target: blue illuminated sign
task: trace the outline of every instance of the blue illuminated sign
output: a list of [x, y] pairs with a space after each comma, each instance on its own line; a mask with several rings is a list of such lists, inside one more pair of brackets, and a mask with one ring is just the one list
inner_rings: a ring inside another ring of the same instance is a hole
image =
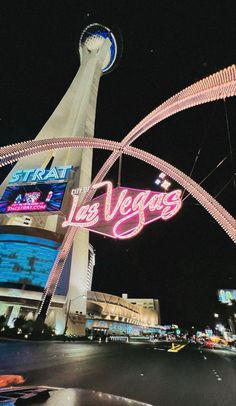
[[49, 169], [37, 168], [39, 169], [30, 169], [18, 170], [14, 172], [9, 182], [10, 185], [17, 184], [31, 183], [35, 183], [39, 182], [40, 183], [49, 182], [64, 181], [68, 179], [72, 167], [73, 166], [70, 165], [66, 166], [60, 166]]
[[56, 258], [60, 243], [53, 240], [29, 235], [11, 234], [5, 233], [7, 234], [0, 234], [0, 285], [4, 286], [6, 284], [12, 283], [36, 286], [44, 288], [53, 265]]
[[236, 289], [222, 289], [218, 291], [218, 299], [221, 303], [230, 304], [233, 302], [231, 301], [236, 301]]

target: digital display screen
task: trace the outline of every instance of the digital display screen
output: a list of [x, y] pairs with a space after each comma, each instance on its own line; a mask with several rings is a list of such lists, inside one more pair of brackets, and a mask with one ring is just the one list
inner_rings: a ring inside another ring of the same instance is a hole
[[18, 234], [9, 234], [0, 234], [0, 283], [3, 287], [6, 284], [13, 283], [25, 285], [31, 285], [44, 288], [46, 284], [49, 274], [52, 268], [57, 255], [58, 250], [60, 246], [60, 242], [55, 241], [35, 236]]
[[63, 181], [63, 183], [38, 184], [34, 185], [30, 185], [8, 186], [5, 190], [3, 195], [0, 201], [0, 213], [9, 214], [7, 213], [32, 212], [45, 212], [59, 211], [61, 207], [67, 183]]
[[218, 295], [218, 299], [221, 303], [230, 304], [233, 302], [231, 301], [236, 301], [236, 289], [221, 289], [217, 291]]

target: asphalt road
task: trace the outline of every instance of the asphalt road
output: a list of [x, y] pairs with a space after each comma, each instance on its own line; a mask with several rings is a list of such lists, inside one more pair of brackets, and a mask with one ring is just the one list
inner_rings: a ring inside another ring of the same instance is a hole
[[236, 406], [236, 353], [232, 353], [222, 350], [201, 350], [188, 346], [176, 353], [167, 352], [164, 344], [136, 343], [125, 344], [119, 343], [51, 343], [0, 341], [0, 374], [20, 374], [24, 376], [28, 385], [46, 385], [60, 387], [77, 387], [95, 390], [123, 396], [160, 406], [198, 406], [202, 405], [211, 406]]

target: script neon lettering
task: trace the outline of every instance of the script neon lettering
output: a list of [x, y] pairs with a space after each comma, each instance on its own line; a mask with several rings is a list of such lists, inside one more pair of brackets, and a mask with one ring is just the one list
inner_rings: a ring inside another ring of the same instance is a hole
[[163, 193], [159, 194], [161, 195], [156, 195], [151, 198], [146, 206], [147, 207], [148, 207], [150, 211], [160, 210], [164, 207], [162, 203], [163, 197]]
[[[144, 206], [145, 201], [149, 195], [151, 191], [144, 191], [146, 192], [141, 192], [137, 195], [133, 201], [132, 206], [133, 213], [132, 213], [120, 220], [116, 223], [113, 229], [113, 233], [115, 237], [122, 239], [125, 239], [130, 238], [139, 233], [142, 229], [145, 223]], [[130, 232], [127, 232], [123, 234], [118, 232], [117, 230], [119, 226], [129, 221], [127, 220], [137, 215], [138, 215], [138, 223], [136, 227]]]
[[130, 197], [126, 197], [123, 201], [120, 207], [120, 212], [122, 215], [126, 215], [130, 213], [131, 209], [132, 208], [128, 206], [130, 206], [132, 202], [132, 198], [129, 196]]
[[99, 217], [99, 214], [98, 209], [100, 205], [99, 203], [96, 203], [94, 204], [93, 205], [89, 207], [87, 219], [85, 219], [89, 222], [94, 221], [96, 218], [98, 222]]
[[123, 190], [121, 192], [113, 211], [111, 211], [112, 193], [113, 187], [112, 183], [107, 181], [102, 183], [107, 185], [107, 196], [105, 204], [105, 220], [108, 221], [112, 220], [116, 214], [127, 193], [127, 189]]
[[182, 203], [180, 199], [181, 195], [181, 191], [174, 191], [164, 195], [163, 200], [164, 206], [165, 206], [162, 212], [162, 219], [166, 220], [173, 217], [181, 207], [182, 205]]
[[[68, 219], [64, 221], [63, 226], [71, 225], [82, 228], [88, 228], [92, 231], [111, 236], [115, 238], [123, 239], [127, 239], [136, 235], [141, 231], [145, 224], [161, 219], [166, 220], [172, 217], [178, 212], [182, 205], [181, 196], [181, 190], [176, 190], [171, 192], [165, 193], [146, 191], [139, 191], [120, 188], [117, 194], [118, 189], [114, 192], [112, 182], [105, 181], [92, 186], [95, 190], [106, 187], [106, 193], [96, 198], [90, 203], [77, 207], [79, 200], [79, 195], [74, 194], [74, 190], [72, 191], [73, 201], [72, 207]], [[105, 228], [104, 232], [99, 229]], [[95, 225], [94, 229], [90, 228]], [[131, 195], [128, 195], [130, 191]], [[96, 199], [99, 201], [95, 202]]]
[[74, 214], [77, 206], [78, 206], [79, 200], [79, 195], [72, 194], [73, 198], [72, 206], [70, 211], [68, 219], [66, 220], [62, 223], [62, 227], [65, 227], [69, 225], [73, 225], [72, 221], [73, 219]]

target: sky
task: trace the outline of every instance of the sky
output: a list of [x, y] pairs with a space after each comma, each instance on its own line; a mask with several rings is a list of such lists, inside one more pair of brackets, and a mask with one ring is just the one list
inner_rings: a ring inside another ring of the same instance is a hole
[[[81, 32], [89, 24], [97, 22], [114, 29], [123, 50], [119, 63], [114, 71], [101, 78], [98, 96], [95, 131], [95, 137], [119, 141], [147, 114], [167, 99], [190, 84], [236, 62], [235, 33], [236, 4], [234, 0], [183, 1], [159, 0], [145, 2], [128, 0], [64, 1], [6, 2], [2, 11], [2, 89], [3, 101], [0, 113], [0, 143], [4, 145], [34, 138], [51, 114], [69, 86], [79, 67], [78, 44]], [[150, 297], [160, 299], [162, 323], [212, 325], [214, 312], [224, 313], [223, 307], [217, 303], [216, 292], [218, 288], [236, 288], [235, 264], [236, 253], [234, 244], [210, 215], [193, 199], [189, 197], [176, 217], [166, 223], [158, 221], [147, 226], [137, 237], [127, 241], [117, 241], [90, 233], [90, 239], [96, 250], [96, 264], [94, 272], [93, 290], [119, 295], [126, 292], [131, 297]], [[133, 144], [166, 160], [189, 175], [199, 149], [200, 153], [192, 177], [198, 182], [208, 175], [225, 156], [229, 158], [201, 185], [211, 194], [235, 217], [236, 213], [236, 192], [232, 178], [236, 163], [235, 116], [236, 99], [232, 98], [193, 108], [177, 114], [154, 127]], [[159, 190], [154, 182], [159, 173], [156, 169], [132, 158], [124, 157], [122, 168], [122, 186], [155, 190]], [[96, 151], [94, 155], [93, 176], [108, 156], [107, 152]], [[107, 177], [116, 184], [118, 168], [116, 164]], [[0, 175], [2, 180], [8, 171], [4, 168]], [[233, 151], [230, 157], [229, 134]], [[225, 110], [228, 118], [229, 130], [228, 135]], [[178, 187], [173, 181], [172, 188]]]

